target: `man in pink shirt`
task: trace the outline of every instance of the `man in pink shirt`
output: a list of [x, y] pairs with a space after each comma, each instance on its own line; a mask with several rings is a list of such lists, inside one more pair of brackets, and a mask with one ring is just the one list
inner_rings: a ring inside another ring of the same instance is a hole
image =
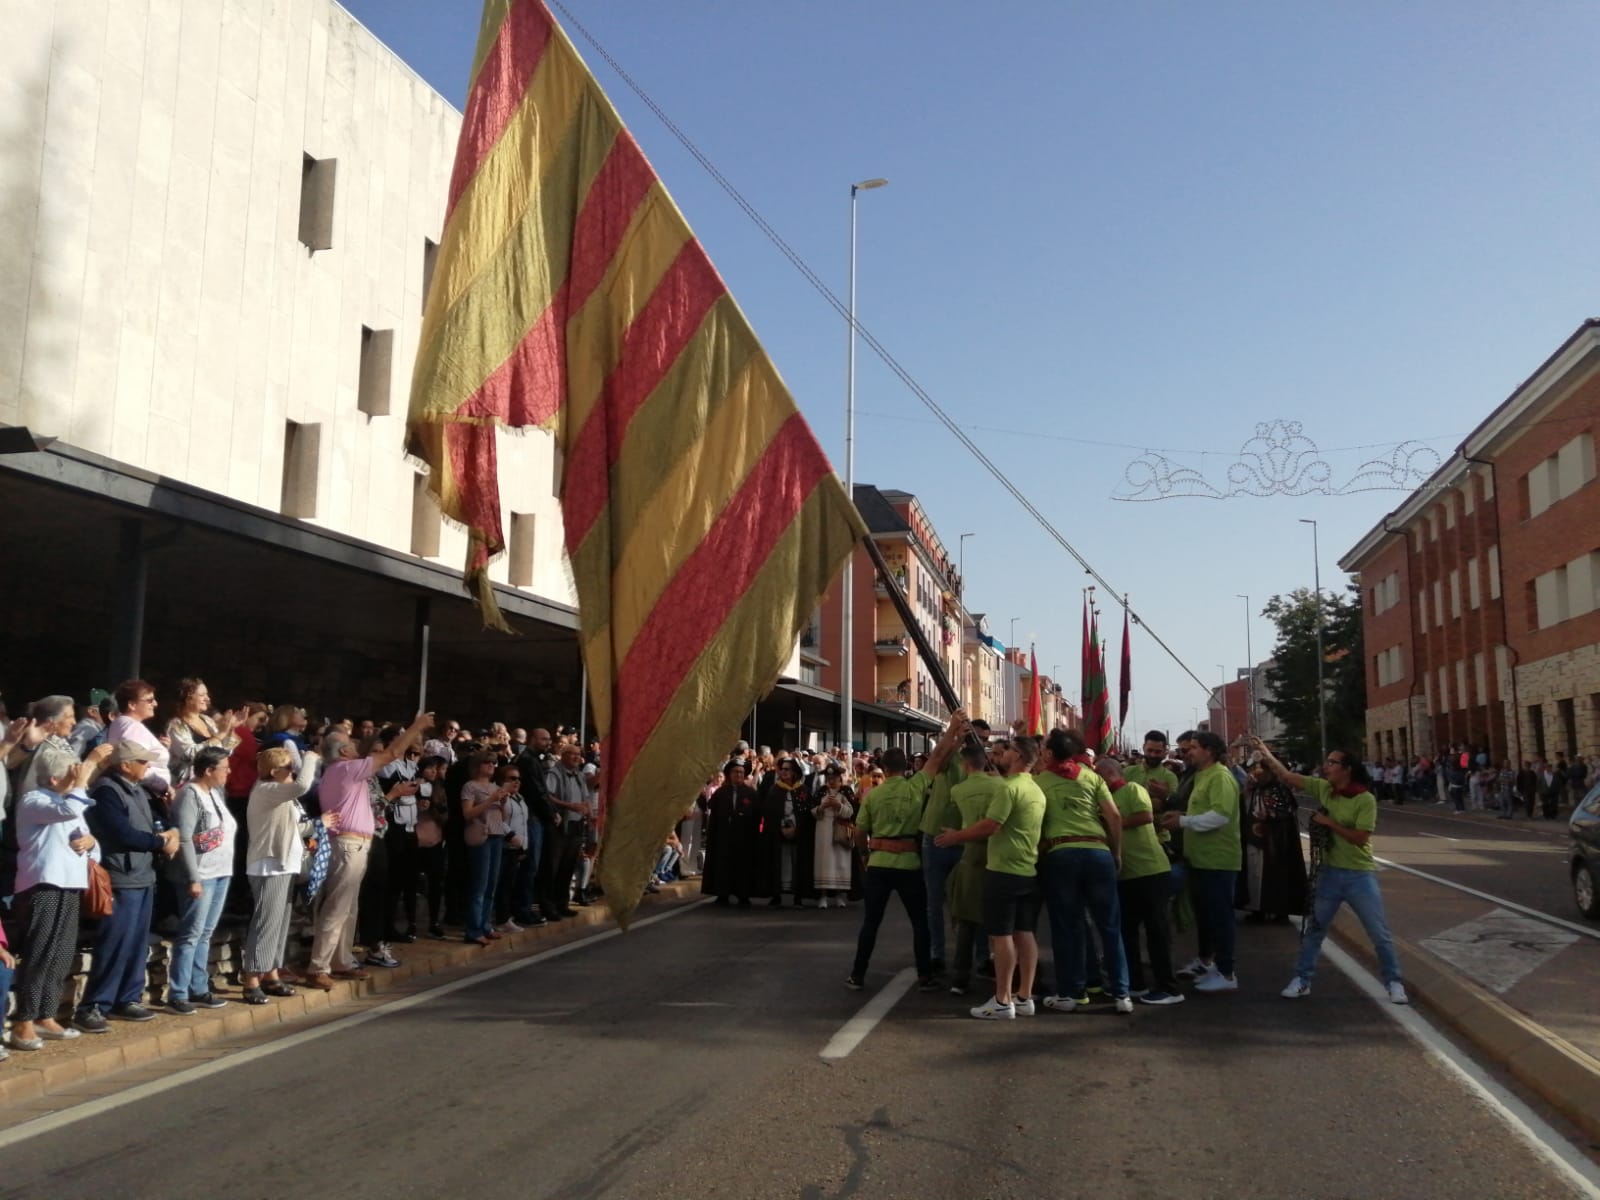
[[433, 723], [433, 713], [421, 713], [398, 738], [364, 758], [358, 758], [350, 735], [338, 730], [324, 738], [323, 753], [326, 764], [317, 790], [322, 813], [337, 812], [339, 824], [315, 922], [315, 935], [306, 985], [329, 991], [335, 978], [366, 979], [368, 974], [357, 965], [352, 952], [361, 882], [365, 874], [375, 825], [369, 782], [380, 770], [404, 755]]

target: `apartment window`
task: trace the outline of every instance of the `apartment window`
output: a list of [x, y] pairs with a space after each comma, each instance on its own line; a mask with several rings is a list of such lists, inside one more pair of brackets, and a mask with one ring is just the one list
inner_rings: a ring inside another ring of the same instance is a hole
[[1468, 597], [1469, 608], [1476, 610], [1481, 606], [1481, 590], [1478, 567], [1478, 561], [1475, 557], [1469, 559], [1466, 565]]
[[314, 518], [317, 514], [320, 440], [321, 425], [312, 423], [304, 424], [290, 420], [285, 423], [284, 453], [280, 510], [283, 515], [295, 518]]
[[1475, 502], [1474, 498], [1475, 486], [1473, 480], [1470, 475], [1461, 488], [1463, 515], [1472, 515], [1475, 510]]
[[1563, 499], [1571, 495], [1595, 478], [1596, 466], [1594, 443], [1592, 434], [1586, 432], [1567, 442], [1558, 452], [1555, 459], [1556, 500]]
[[431, 239], [424, 237], [421, 298], [422, 310], [425, 314], [436, 263], [439, 245]]
[[1487, 553], [1489, 595], [1492, 600], [1498, 600], [1501, 596], [1500, 567], [1498, 546], [1491, 546]]
[[1536, 628], [1546, 628], [1564, 621], [1570, 616], [1568, 570], [1566, 565], [1541, 574], [1534, 580]]
[[358, 405], [360, 411], [370, 416], [388, 416], [391, 410], [391, 375], [393, 344], [393, 330], [374, 330], [363, 325], [361, 329]]
[[1455, 505], [1453, 494], [1446, 497], [1443, 507], [1444, 511], [1444, 520], [1446, 529], [1451, 529], [1455, 527]]
[[1449, 577], [1450, 603], [1450, 614], [1453, 619], [1459, 618], [1461, 614], [1461, 583], [1459, 570], [1452, 570]]
[[[1566, 752], [1569, 758], [1575, 758], [1579, 752], [1574, 700], [1569, 698], [1557, 700], [1558, 717], [1562, 726], [1562, 732]], [[1576, 796], [1574, 803], [1581, 798]]]
[[1479, 476], [1483, 491], [1483, 496], [1485, 503], [1495, 498], [1494, 473], [1492, 468], [1486, 468]]
[[536, 543], [536, 514], [511, 513], [509, 549], [509, 581], [512, 586], [528, 588], [533, 586]]
[[442, 521], [440, 510], [430, 495], [427, 475], [419, 473], [413, 476], [412, 516], [410, 548], [412, 553], [420, 557], [434, 557], [439, 556]]
[[298, 231], [299, 241], [313, 252], [332, 248], [333, 223], [337, 159], [317, 159], [306, 153], [303, 158]]
[[1573, 559], [1565, 566], [1566, 598], [1566, 613], [1569, 619], [1585, 615], [1600, 607], [1600, 550]]

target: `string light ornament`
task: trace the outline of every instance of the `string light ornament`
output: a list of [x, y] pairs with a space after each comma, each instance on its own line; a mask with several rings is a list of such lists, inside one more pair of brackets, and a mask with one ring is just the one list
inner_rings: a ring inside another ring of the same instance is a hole
[[1412, 440], [1397, 444], [1386, 456], [1367, 460], [1341, 481], [1315, 442], [1304, 434], [1302, 422], [1276, 420], [1255, 425], [1255, 434], [1241, 446], [1238, 458], [1226, 467], [1224, 482], [1214, 483], [1201, 471], [1174, 462], [1158, 451], [1146, 451], [1125, 468], [1123, 481], [1110, 497], [1115, 501], [1144, 502], [1181, 498], [1228, 499], [1243, 496], [1255, 497], [1353, 494], [1378, 490], [1414, 491], [1426, 483], [1443, 462], [1439, 453], [1424, 443]]

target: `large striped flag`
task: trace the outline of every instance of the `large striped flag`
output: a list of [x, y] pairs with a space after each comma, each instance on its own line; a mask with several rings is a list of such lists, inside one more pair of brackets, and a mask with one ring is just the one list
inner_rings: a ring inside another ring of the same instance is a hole
[[1046, 732], [1044, 726], [1041, 683], [1035, 649], [1030, 646], [1030, 661], [1031, 687], [1027, 703], [1025, 720], [1029, 736], [1043, 737]]
[[1091, 611], [1088, 615], [1087, 638], [1085, 646], [1085, 657], [1088, 667], [1084, 688], [1084, 734], [1088, 747], [1101, 754], [1110, 751], [1111, 727], [1108, 690], [1103, 649], [1099, 638], [1097, 613]]
[[663, 839], [731, 742], [754, 701], [774, 684], [821, 595], [862, 531], [860, 519], [737, 304], [593, 76], [541, 0], [487, 0], [416, 363], [408, 424], [408, 448], [430, 466], [429, 485], [446, 516], [466, 526], [470, 541], [465, 575], [490, 624], [501, 624], [486, 570], [504, 547], [495, 442], [500, 428], [544, 427], [555, 435], [563, 464], [560, 497], [591, 698], [604, 745], [606, 825], [600, 874], [610, 906], [624, 922], [637, 903]]

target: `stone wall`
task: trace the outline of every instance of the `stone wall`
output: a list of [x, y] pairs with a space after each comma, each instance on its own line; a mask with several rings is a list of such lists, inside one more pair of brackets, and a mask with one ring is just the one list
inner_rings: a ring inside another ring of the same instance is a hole
[[[1532, 706], [1540, 706], [1543, 718], [1545, 751], [1552, 759], [1557, 752], [1570, 752], [1574, 742], [1578, 754], [1587, 757], [1600, 753], [1600, 645], [1590, 644], [1540, 660], [1519, 664], [1515, 669], [1518, 707], [1516, 718], [1519, 723], [1525, 759], [1538, 753], [1534, 725], [1529, 711]], [[1559, 704], [1563, 699], [1572, 701], [1574, 730], [1569, 731]]]

